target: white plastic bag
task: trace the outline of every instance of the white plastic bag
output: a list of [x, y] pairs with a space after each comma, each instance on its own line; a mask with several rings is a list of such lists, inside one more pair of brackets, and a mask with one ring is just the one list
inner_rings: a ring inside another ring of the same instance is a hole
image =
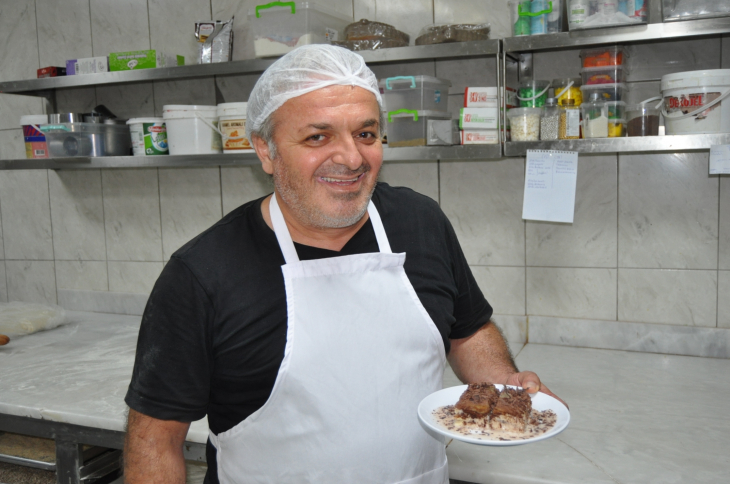
[[45, 305], [32, 303], [18, 302], [11, 302], [9, 303], [0, 303], [0, 333], [9, 336], [19, 336], [31, 334], [36, 332], [55, 328], [66, 322], [66, 312], [62, 307], [54, 305]]

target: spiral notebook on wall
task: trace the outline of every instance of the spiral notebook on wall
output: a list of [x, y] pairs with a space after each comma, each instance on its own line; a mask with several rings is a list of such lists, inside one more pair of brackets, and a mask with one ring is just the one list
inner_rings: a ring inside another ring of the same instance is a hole
[[572, 223], [574, 216], [578, 158], [578, 152], [571, 152], [544, 150], [527, 150], [527, 156], [522, 218], [526, 220]]

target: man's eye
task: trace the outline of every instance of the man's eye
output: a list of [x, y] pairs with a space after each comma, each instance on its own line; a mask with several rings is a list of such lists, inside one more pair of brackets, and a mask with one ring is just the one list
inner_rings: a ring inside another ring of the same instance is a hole
[[313, 141], [317, 142], [322, 141], [325, 139], [325, 135], [321, 134], [316, 134], [318, 135], [313, 135], [306, 139], [309, 141]]
[[372, 132], [362, 132], [357, 135], [361, 138], [366, 139], [372, 139], [377, 138], [376, 134]]

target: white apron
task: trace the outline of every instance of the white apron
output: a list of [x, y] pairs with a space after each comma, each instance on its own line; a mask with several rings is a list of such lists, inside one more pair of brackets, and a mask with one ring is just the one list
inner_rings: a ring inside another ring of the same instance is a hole
[[218, 475], [221, 483], [323, 484], [368, 483], [447, 484], [448, 472], [444, 444], [424, 431], [417, 420], [417, 406], [422, 398], [441, 388], [445, 353], [441, 336], [411, 285], [403, 268], [406, 254], [393, 254], [376, 207], [370, 202], [368, 210], [381, 252], [306, 261], [300, 261], [276, 199], [272, 196], [270, 210], [273, 226], [286, 263], [282, 268], [287, 298], [288, 327], [285, 353], [270, 397], [262, 407], [232, 429], [209, 437], [217, 450]]

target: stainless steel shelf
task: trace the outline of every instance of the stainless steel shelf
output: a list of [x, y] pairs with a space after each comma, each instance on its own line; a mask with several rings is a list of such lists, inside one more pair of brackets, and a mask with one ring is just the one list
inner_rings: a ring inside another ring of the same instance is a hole
[[[277, 58], [245, 60], [211, 64], [179, 66], [166, 68], [146, 69], [135, 71], [127, 71], [26, 80], [0, 82], [0, 93], [16, 93], [42, 91], [53, 89], [158, 80], [173, 80], [211, 76], [243, 74], [257, 74], [262, 72], [274, 62]], [[449, 58], [494, 55], [499, 54], [500, 40], [481, 41], [415, 46], [358, 52], [370, 64], [397, 62], [412, 60]]]
[[683, 135], [644, 137], [604, 138], [592, 139], [524, 142], [505, 142], [505, 156], [524, 156], [527, 150], [546, 150], [573, 151], [581, 153], [619, 153], [642, 152], [669, 152], [691, 150], [709, 150], [712, 145], [730, 144], [730, 133], [717, 134]]
[[690, 37], [704, 36], [721, 34], [730, 32], [730, 17], [659, 23], [574, 31], [555, 34], [530, 36], [512, 37], [503, 39], [503, 49], [505, 53], [516, 52], [527, 52], [605, 44], [610, 44]]
[[[55, 169], [100, 169], [123, 168], [174, 168], [220, 166], [246, 166], [261, 164], [254, 152], [243, 154], [225, 154], [160, 156], [78, 157], [43, 159], [22, 159], [0, 160], [0, 170]], [[384, 160], [388, 162], [453, 160], [485, 160], [501, 158], [501, 144], [489, 145], [443, 146], [392, 148], [384, 147]]]

